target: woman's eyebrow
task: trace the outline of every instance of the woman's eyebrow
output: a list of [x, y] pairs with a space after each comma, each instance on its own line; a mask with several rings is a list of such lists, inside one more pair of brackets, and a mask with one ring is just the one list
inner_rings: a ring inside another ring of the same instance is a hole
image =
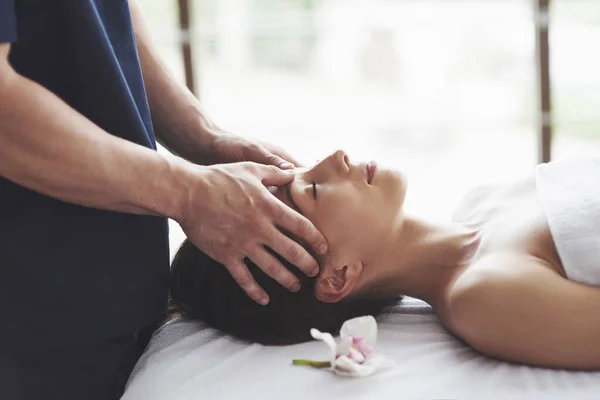
[[293, 183], [289, 183], [285, 185], [285, 191], [288, 197], [288, 198], [292, 204], [293, 208], [297, 211], [302, 214], [302, 210], [300, 208], [294, 200], [291, 193], [291, 184]]

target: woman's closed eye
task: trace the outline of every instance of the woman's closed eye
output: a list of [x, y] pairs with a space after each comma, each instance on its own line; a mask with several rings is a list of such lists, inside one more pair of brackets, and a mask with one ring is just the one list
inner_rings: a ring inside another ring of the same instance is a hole
[[314, 199], [316, 200], [317, 196], [316, 182], [312, 181], [313, 198]]

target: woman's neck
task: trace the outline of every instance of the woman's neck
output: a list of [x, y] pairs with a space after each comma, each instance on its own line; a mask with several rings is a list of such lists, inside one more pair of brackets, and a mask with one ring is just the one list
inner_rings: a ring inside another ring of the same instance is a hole
[[406, 216], [399, 227], [394, 237], [389, 240], [375, 262], [367, 269], [372, 272], [365, 279], [365, 286], [376, 287], [378, 293], [385, 295], [395, 295], [400, 294], [422, 299], [434, 307], [442, 301], [450, 285], [457, 276], [458, 272], [467, 266], [473, 258], [479, 246], [480, 238], [479, 231], [469, 228], [457, 223], [435, 224], [416, 218]]

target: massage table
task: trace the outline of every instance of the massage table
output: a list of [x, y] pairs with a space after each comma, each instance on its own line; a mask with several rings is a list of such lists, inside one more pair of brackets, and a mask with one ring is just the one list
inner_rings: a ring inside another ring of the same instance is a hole
[[210, 328], [198, 321], [176, 321], [166, 325], [157, 331], [130, 377], [123, 400], [183, 400], [216, 399], [306, 400], [335, 399], [503, 399], [550, 400], [557, 399], [600, 400], [600, 372], [578, 372], [537, 368], [501, 362], [482, 356], [445, 331], [430, 307], [419, 300], [406, 298], [389, 313], [378, 318], [379, 332], [377, 350], [396, 361], [395, 368], [361, 379], [339, 377], [329, 371], [291, 365], [292, 359], [326, 360], [328, 352], [324, 343], [315, 342], [283, 347], [268, 347], [239, 341]]

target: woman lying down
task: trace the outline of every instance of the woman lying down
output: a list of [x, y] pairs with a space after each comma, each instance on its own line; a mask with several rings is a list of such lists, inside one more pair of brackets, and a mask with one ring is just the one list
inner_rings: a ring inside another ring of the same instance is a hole
[[292, 184], [275, 190], [277, 197], [309, 218], [324, 235], [331, 251], [319, 259], [321, 274], [315, 278], [308, 278], [293, 266], [287, 265], [302, 283], [299, 293], [289, 292], [248, 261], [249, 267], [256, 281], [270, 294], [269, 306], [258, 305], [243, 292], [225, 269], [186, 241], [179, 250], [173, 263], [172, 303], [188, 318], [200, 319], [218, 329], [243, 339], [264, 344], [290, 344], [311, 340], [310, 328], [336, 333], [345, 320], [365, 314], [378, 315], [404, 295], [422, 299], [433, 307], [443, 325], [452, 333], [480, 352], [498, 359], [539, 366], [575, 369], [600, 369], [600, 159], [560, 161], [539, 165], [533, 174], [509, 186], [479, 188], [466, 196], [448, 224], [433, 224], [403, 212], [403, 204], [407, 190], [407, 179], [402, 173], [371, 164], [353, 164], [344, 152], [338, 151], [308, 170], [298, 172]]

